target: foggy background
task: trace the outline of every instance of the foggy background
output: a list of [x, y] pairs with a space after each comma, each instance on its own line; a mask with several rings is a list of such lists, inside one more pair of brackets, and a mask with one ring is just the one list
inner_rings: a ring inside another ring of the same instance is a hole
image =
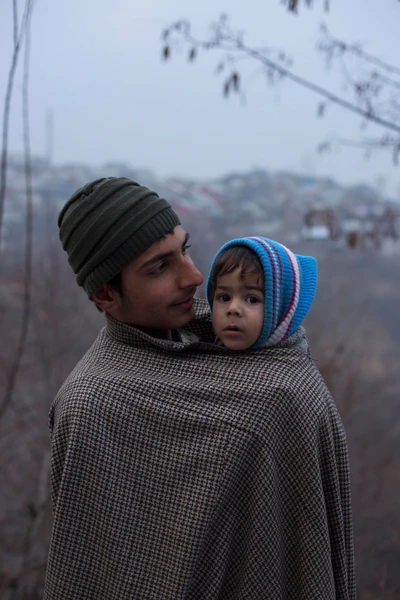
[[[232, 24], [245, 32], [252, 45], [268, 45], [284, 49], [293, 59], [296, 71], [332, 91], [342, 92], [344, 80], [336, 70], [327, 72], [323, 58], [315, 51], [321, 21], [326, 22], [334, 35], [350, 42], [362, 42], [371, 54], [395, 63], [399, 52], [399, 4], [397, 0], [384, 0], [378, 3], [373, 0], [332, 0], [329, 13], [323, 12], [323, 0], [315, 0], [313, 10], [300, 9], [298, 17], [289, 13], [278, 0], [221, 1], [149, 0], [142, 3], [119, 0], [53, 2], [38, 0], [32, 18], [32, 32], [30, 102], [32, 151], [42, 156], [46, 152], [45, 119], [48, 108], [54, 112], [54, 159], [57, 163], [84, 162], [97, 165], [109, 160], [127, 161], [138, 167], [152, 168], [159, 176], [174, 175], [202, 178], [218, 176], [230, 171], [254, 168], [283, 169], [320, 176], [331, 176], [346, 184], [364, 182], [381, 185], [384, 177], [387, 192], [399, 197], [399, 174], [386, 154], [377, 152], [371, 162], [364, 161], [363, 152], [344, 150], [321, 156], [316, 155], [317, 144], [334, 133], [353, 139], [360, 136], [360, 119], [334, 106], [329, 108], [324, 119], [317, 119], [317, 98], [306, 91], [285, 80], [276, 88], [269, 88], [256, 65], [250, 66], [246, 75], [246, 107], [238, 97], [228, 102], [220, 94], [221, 83], [214, 73], [217, 57], [211, 54], [202, 56], [190, 69], [184, 55], [165, 66], [160, 59], [160, 34], [173, 21], [183, 17], [192, 20], [195, 33], [200, 36], [207, 32], [210, 21], [226, 11], [232, 18]], [[0, 4], [0, 98], [4, 93], [12, 48], [12, 1]], [[19, 88], [22, 74], [20, 69], [16, 79], [10, 131], [10, 151], [22, 150]], [[373, 136], [378, 128], [370, 124], [368, 131]]]
[[[102, 328], [105, 320], [77, 285], [58, 238], [57, 215], [64, 202], [80, 186], [97, 177], [126, 176], [148, 186], [170, 201], [191, 236], [191, 256], [205, 277], [217, 248], [233, 236], [264, 235], [288, 245], [293, 251], [316, 256], [319, 267], [318, 292], [306, 325], [314, 357], [338, 406], [347, 431], [351, 463], [358, 591], [360, 600], [400, 599], [400, 516], [398, 507], [400, 494], [400, 320], [397, 312], [400, 300], [400, 182], [396, 156], [400, 141], [400, 1], [330, 0], [327, 13], [322, 0], [315, 0], [311, 7], [299, 0], [297, 15], [279, 0], [193, 2], [150, 0], [139, 5], [125, 0], [60, 3], [38, 0], [33, 5], [30, 30], [29, 81], [24, 84], [24, 45], [19, 54], [10, 107], [8, 139], [3, 136], [0, 200], [4, 199], [0, 244], [0, 599], [41, 599], [51, 527], [47, 413], [58, 388]], [[232, 30], [242, 30], [249, 47], [279, 48], [294, 61], [288, 69], [369, 113], [363, 118], [330, 102], [320, 111], [321, 97], [285, 79], [271, 85], [255, 60], [240, 61], [217, 75], [216, 68], [225, 55], [217, 49], [197, 53], [195, 61], [187, 61], [191, 46], [181, 38], [162, 40], [162, 32], [179, 18], [190, 19], [194, 36], [207, 40], [211, 23], [226, 11]], [[14, 46], [12, 0], [0, 4], [0, 105], [3, 113]], [[351, 56], [348, 51], [335, 58], [328, 70], [324, 53], [317, 49], [322, 21], [334, 37], [362, 48], [375, 62]], [[374, 140], [374, 147], [333, 144], [329, 152], [317, 152], [318, 145], [335, 138], [351, 141]], [[223, 87], [231, 69], [240, 69], [240, 89], [223, 96]], [[24, 105], [29, 115], [30, 149], [22, 117]], [[377, 126], [370, 117], [387, 119], [391, 127]], [[16, 2], [20, 23], [25, 3]], [[171, 50], [168, 61], [162, 59], [166, 44]], [[355, 83], [366, 83], [357, 96]], [[381, 74], [370, 80], [375, 69]]]

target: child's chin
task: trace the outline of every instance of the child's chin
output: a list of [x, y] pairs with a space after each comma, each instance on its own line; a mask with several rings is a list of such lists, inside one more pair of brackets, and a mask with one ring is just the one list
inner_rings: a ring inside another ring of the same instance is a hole
[[249, 347], [246, 343], [238, 341], [237, 342], [230, 340], [223, 340], [224, 346], [231, 350], [238, 351], [247, 349]]

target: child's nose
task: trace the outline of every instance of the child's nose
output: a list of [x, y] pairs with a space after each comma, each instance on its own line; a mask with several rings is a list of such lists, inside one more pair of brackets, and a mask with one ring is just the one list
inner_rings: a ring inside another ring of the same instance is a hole
[[227, 314], [230, 315], [236, 315], [240, 314], [240, 305], [238, 301], [232, 300], [229, 304], [227, 308]]

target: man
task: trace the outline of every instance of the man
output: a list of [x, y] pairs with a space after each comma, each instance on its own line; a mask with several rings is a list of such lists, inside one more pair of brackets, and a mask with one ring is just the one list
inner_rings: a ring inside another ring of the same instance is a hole
[[345, 436], [338, 412], [311, 358], [303, 329], [271, 349], [234, 353], [213, 343], [214, 335], [206, 303], [193, 297], [203, 278], [187, 254], [188, 238], [168, 203], [149, 190], [125, 178], [108, 178], [89, 183], [74, 194], [59, 215], [60, 237], [79, 284], [106, 316], [106, 327], [64, 383], [51, 408], [53, 529], [45, 589], [45, 600], [206, 599], [355, 600], [349, 471]]

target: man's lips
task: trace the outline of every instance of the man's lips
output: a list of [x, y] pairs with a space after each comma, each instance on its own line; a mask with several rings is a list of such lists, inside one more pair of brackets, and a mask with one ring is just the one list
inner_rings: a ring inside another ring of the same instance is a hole
[[185, 308], [191, 306], [193, 303], [193, 297], [194, 295], [193, 294], [183, 299], [182, 301], [174, 303], [172, 306], [180, 307]]
[[170, 306], [179, 306], [177, 307], [185, 306], [189, 304], [193, 303], [193, 299], [196, 292], [196, 288], [192, 288], [192, 290], [176, 302], [175, 302]]

